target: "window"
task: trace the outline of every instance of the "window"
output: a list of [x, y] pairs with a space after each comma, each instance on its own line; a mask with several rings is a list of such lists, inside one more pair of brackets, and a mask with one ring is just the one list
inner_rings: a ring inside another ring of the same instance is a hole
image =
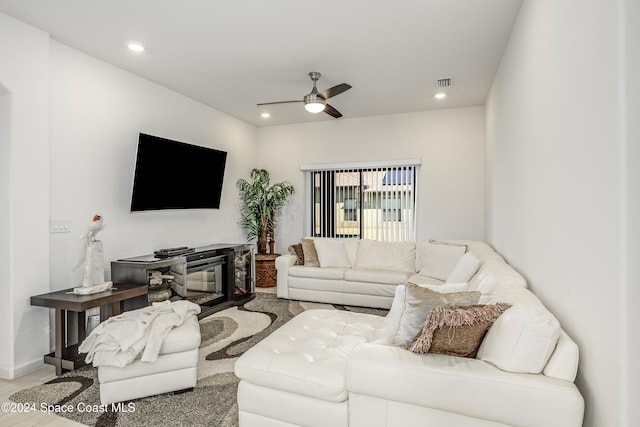
[[308, 191], [307, 200], [308, 209], [307, 228], [310, 236], [327, 237], [359, 238], [386, 241], [407, 241], [415, 239], [415, 226], [416, 186], [419, 160], [382, 163], [323, 165], [304, 165], [300, 168], [305, 172]]

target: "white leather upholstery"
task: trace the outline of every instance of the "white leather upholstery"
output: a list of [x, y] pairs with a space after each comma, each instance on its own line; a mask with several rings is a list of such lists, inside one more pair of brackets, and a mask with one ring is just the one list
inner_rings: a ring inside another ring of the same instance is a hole
[[360, 240], [357, 253], [355, 268], [368, 269], [376, 269], [405, 272], [411, 273], [415, 272], [415, 243], [411, 242], [385, 242], [370, 240]]
[[347, 387], [351, 393], [373, 396], [389, 401], [406, 403], [512, 426], [580, 427], [584, 406], [582, 398], [574, 383], [540, 375], [522, 374], [506, 372], [482, 360], [427, 353], [422, 355], [412, 353], [397, 347], [368, 344], [361, 344], [350, 354], [347, 371]]
[[185, 320], [183, 324], [171, 330], [164, 341], [156, 361], [152, 363], [144, 362], [138, 359], [123, 368], [108, 366], [98, 366], [98, 380], [100, 384], [100, 399], [102, 404], [106, 404], [194, 387], [197, 381], [198, 348], [201, 341], [201, 336], [197, 316], [194, 315]]
[[[416, 243], [379, 242], [368, 240], [344, 239], [345, 250], [340, 252], [349, 259], [344, 264], [352, 264], [355, 256], [354, 268], [336, 267], [314, 267], [295, 265], [296, 255], [286, 254], [278, 257], [275, 263], [277, 271], [277, 297], [337, 304], [350, 304], [369, 307], [390, 308], [395, 289], [379, 285], [399, 286], [407, 282], [439, 284], [445, 280], [418, 274], [417, 252], [422, 242]], [[474, 241], [456, 240], [454, 241], [440, 241], [440, 244], [465, 245], [480, 263], [480, 269], [469, 282], [471, 290], [490, 292], [494, 287], [505, 284], [515, 284], [526, 288], [526, 282], [522, 276], [506, 264], [501, 256], [494, 252], [490, 246], [482, 242]], [[498, 267], [482, 270], [484, 265], [496, 263]], [[330, 245], [335, 243], [335, 239], [314, 238], [313, 241], [331, 240]], [[502, 273], [498, 278], [494, 276], [495, 271]], [[506, 266], [505, 270], [500, 270], [502, 266]]]
[[397, 401], [391, 401], [371, 396], [350, 393], [349, 402], [349, 427], [356, 427], [462, 427], [512, 427], [505, 424], [480, 419], [459, 414]]
[[[285, 426], [298, 425], [377, 427], [436, 426], [443, 427], [578, 427], [582, 425], [584, 401], [574, 382], [578, 366], [578, 347], [561, 328], [557, 320], [527, 288], [526, 280], [485, 243], [472, 241], [450, 241], [465, 245], [479, 261], [480, 267], [469, 283], [469, 289], [482, 292], [480, 303], [506, 302], [513, 305], [490, 328], [475, 360], [436, 354], [415, 354], [398, 347], [381, 345], [389, 341], [389, 330], [394, 327], [394, 315], [382, 319], [375, 316], [334, 311], [304, 312], [239, 358], [236, 364], [236, 373], [241, 379], [238, 395], [241, 426]], [[390, 307], [397, 285], [315, 277], [294, 276], [289, 274], [296, 257], [284, 256], [277, 259], [279, 297], [341, 304]], [[344, 272], [345, 278], [359, 267]]]
[[555, 349], [548, 361], [543, 370], [544, 375], [560, 379], [567, 381], [574, 382], [577, 374], [579, 358], [579, 350], [577, 344], [561, 329]]
[[357, 269], [351, 269], [344, 272], [344, 280], [355, 282], [376, 283], [399, 285], [405, 284], [412, 273], [389, 270], [355, 268]]
[[241, 379], [254, 384], [332, 402], [344, 402], [348, 396], [346, 388], [346, 371], [347, 359], [352, 350], [360, 343], [374, 341], [379, 337], [379, 326], [385, 321], [382, 317], [344, 311], [328, 310], [310, 310], [302, 313], [246, 352], [235, 364], [235, 373]]
[[238, 387], [238, 401], [240, 425], [244, 427], [251, 426], [261, 427], [270, 425], [279, 426], [286, 426], [335, 427], [348, 425], [348, 400], [337, 402], [314, 398], [303, 395], [261, 386], [245, 381], [241, 381]]
[[294, 265], [289, 268], [289, 275], [295, 277], [315, 278], [322, 279], [340, 280], [344, 278], [344, 274], [347, 269], [346, 268], [332, 267], [307, 267], [298, 265]]
[[238, 390], [238, 400], [240, 423], [243, 427], [272, 425], [277, 426], [297, 425], [312, 426], [348, 426], [348, 392], [346, 386], [346, 370], [348, 357], [357, 345], [364, 342], [373, 342], [379, 338], [385, 318], [377, 316], [334, 310], [310, 310], [302, 313], [243, 354], [235, 363], [235, 373], [241, 380]]

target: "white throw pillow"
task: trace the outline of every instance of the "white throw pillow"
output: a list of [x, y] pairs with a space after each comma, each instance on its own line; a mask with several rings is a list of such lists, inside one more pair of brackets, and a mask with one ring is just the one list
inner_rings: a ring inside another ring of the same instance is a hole
[[440, 285], [429, 284], [425, 284], [415, 283], [420, 286], [440, 293], [450, 293], [463, 292], [468, 291], [468, 283], [464, 282], [460, 283], [447, 283]]
[[417, 254], [417, 267], [419, 274], [439, 279], [445, 281], [453, 270], [459, 260], [466, 251], [466, 246], [444, 244], [440, 243], [423, 242], [418, 245]]
[[455, 266], [447, 278], [445, 283], [455, 283], [468, 282], [478, 270], [480, 265], [480, 261], [470, 252], [467, 252], [459, 258]]
[[346, 252], [344, 240], [340, 239], [319, 238], [314, 240], [314, 245], [317, 253], [320, 266], [324, 268], [331, 267], [338, 267], [349, 268], [353, 266]]
[[390, 309], [387, 315], [386, 329], [382, 344], [388, 345], [392, 345], [399, 328], [401, 319], [405, 306], [405, 285], [400, 285], [396, 287], [393, 301]]

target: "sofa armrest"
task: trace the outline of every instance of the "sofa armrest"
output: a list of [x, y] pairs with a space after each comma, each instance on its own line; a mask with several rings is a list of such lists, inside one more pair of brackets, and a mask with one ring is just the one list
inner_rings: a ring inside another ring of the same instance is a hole
[[436, 354], [416, 354], [398, 347], [372, 344], [360, 344], [349, 357], [347, 371], [347, 388], [350, 393], [375, 397], [386, 400], [406, 403], [509, 425], [554, 427], [581, 426], [584, 412], [584, 401], [574, 383], [538, 374], [525, 374], [506, 372], [487, 362], [481, 360]]
[[288, 286], [288, 282], [289, 268], [295, 264], [297, 257], [291, 254], [285, 254], [276, 258], [275, 262], [275, 266], [277, 271], [277, 296], [280, 298], [289, 298]]

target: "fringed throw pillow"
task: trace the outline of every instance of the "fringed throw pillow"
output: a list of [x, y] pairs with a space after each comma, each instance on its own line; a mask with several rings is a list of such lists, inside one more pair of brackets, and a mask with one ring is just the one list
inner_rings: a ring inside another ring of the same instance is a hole
[[445, 306], [439, 306], [432, 309], [427, 318], [421, 330], [412, 341], [403, 348], [416, 353], [425, 353], [429, 352], [474, 358], [487, 331], [498, 317], [512, 305], [500, 303], [493, 305]]

